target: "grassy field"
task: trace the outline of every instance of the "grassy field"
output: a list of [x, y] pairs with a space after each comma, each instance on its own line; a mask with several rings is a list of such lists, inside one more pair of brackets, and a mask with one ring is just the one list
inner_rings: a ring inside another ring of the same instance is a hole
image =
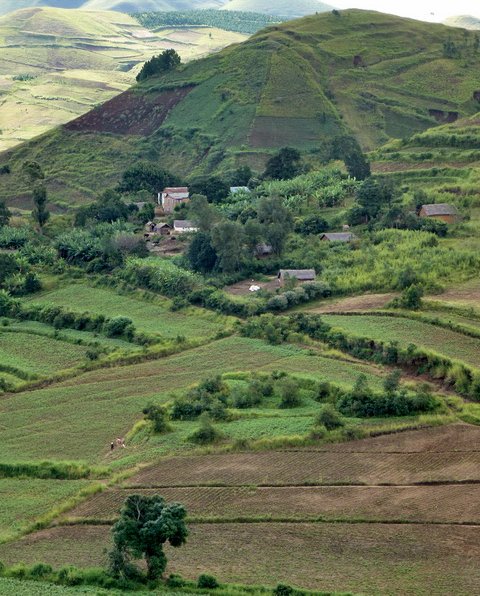
[[32, 302], [50, 304], [81, 312], [86, 311], [111, 317], [124, 316], [131, 318], [138, 331], [161, 336], [167, 338], [174, 338], [179, 335], [189, 338], [198, 338], [202, 339], [212, 337], [217, 333], [231, 326], [234, 319], [217, 315], [209, 311], [193, 307], [177, 312], [172, 312], [169, 308], [172, 302], [166, 299], [157, 298], [153, 301], [142, 299], [141, 294], [128, 296], [118, 294], [113, 290], [92, 287], [81, 284], [72, 284], [31, 298]]
[[0, 478], [0, 497], [2, 501], [2, 506], [0, 514], [0, 540], [25, 529], [28, 525], [58, 506], [58, 504], [74, 496], [87, 485], [89, 481], [81, 480], [57, 481], [29, 478]]
[[384, 316], [362, 315], [325, 315], [323, 320], [333, 326], [342, 328], [353, 334], [388, 342], [396, 339], [403, 348], [411, 344], [429, 349], [452, 359], [461, 360], [476, 367], [480, 367], [480, 340], [468, 337], [460, 333], [432, 325], [413, 320], [402, 318], [395, 318]]
[[0, 95], [2, 99], [2, 108], [0, 116], [0, 150], [4, 150], [73, 119], [128, 88], [134, 81], [141, 64], [166, 48], [174, 47], [185, 61], [196, 58], [245, 39], [245, 35], [213, 28], [189, 27], [180, 29], [168, 28], [150, 31], [128, 15], [116, 12], [75, 11], [50, 8], [31, 9], [0, 17]]

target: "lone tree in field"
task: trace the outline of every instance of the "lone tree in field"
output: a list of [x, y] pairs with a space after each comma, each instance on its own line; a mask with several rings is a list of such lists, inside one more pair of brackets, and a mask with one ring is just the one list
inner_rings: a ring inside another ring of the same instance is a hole
[[147, 567], [147, 580], [154, 580], [159, 579], [166, 569], [167, 559], [163, 551], [163, 546], [167, 541], [174, 547], [179, 547], [185, 543], [188, 533], [185, 521], [186, 511], [182, 505], [175, 503], [167, 504], [161, 496], [148, 497], [140, 495], [132, 495], [127, 498], [121, 511], [120, 518], [112, 528], [114, 547], [110, 554], [110, 572], [116, 577], [132, 578], [140, 576], [140, 571], [132, 561], [144, 559]]
[[32, 212], [33, 217], [39, 228], [41, 232], [44, 226], [50, 218], [50, 213], [47, 208], [47, 200], [48, 200], [46, 188], [43, 184], [39, 184], [33, 188], [33, 198], [34, 208]]
[[47, 208], [47, 191], [43, 181], [45, 179], [45, 175], [39, 163], [34, 161], [25, 161], [22, 166], [22, 173], [27, 182], [32, 187], [32, 195], [34, 206], [32, 213], [34, 219], [38, 225], [41, 233], [44, 226], [50, 217], [50, 213]]

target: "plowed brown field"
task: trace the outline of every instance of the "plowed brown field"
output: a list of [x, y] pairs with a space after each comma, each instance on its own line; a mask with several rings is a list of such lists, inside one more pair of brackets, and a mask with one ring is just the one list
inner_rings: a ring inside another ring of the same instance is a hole
[[[480, 582], [480, 531], [478, 527], [459, 526], [382, 524], [270, 523], [191, 524], [188, 544], [180, 549], [168, 549], [168, 573], [179, 573], [189, 578], [196, 578], [202, 572], [212, 573], [222, 581], [242, 582], [272, 585], [282, 582], [313, 588], [318, 590], [347, 591], [372, 595], [399, 595], [471, 596], [478, 593]], [[9, 545], [0, 545], [0, 560], [10, 564], [20, 560], [30, 563], [44, 561], [57, 567], [74, 562], [79, 566], [101, 565], [106, 562], [105, 548], [109, 545], [110, 527], [81, 525], [43, 530]]]
[[185, 505], [190, 517], [214, 518], [228, 520], [243, 518], [256, 519], [261, 518], [311, 520], [319, 519], [356, 521], [400, 521], [438, 523], [480, 523], [480, 484], [467, 485], [418, 486], [408, 487], [209, 487], [142, 489], [114, 489], [97, 495], [77, 507], [66, 516], [71, 520], [111, 520], [116, 518], [128, 494], [139, 493], [146, 495], [161, 494], [167, 501], [179, 502]]

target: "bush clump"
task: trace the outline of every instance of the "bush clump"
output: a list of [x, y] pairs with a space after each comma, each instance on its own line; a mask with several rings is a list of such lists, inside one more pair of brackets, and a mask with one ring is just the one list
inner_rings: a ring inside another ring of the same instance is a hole
[[213, 576], [206, 574], [201, 574], [198, 579], [197, 583], [197, 587], [201, 589], [215, 589], [219, 587], [220, 585], [217, 579]]

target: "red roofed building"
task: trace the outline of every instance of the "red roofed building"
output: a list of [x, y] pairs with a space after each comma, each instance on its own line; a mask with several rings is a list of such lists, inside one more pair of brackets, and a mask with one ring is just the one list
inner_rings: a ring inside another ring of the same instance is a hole
[[188, 187], [169, 187], [164, 189], [164, 191], [158, 195], [158, 203], [162, 206], [164, 213], [173, 213], [176, 206], [184, 203], [189, 202], [189, 191]]

